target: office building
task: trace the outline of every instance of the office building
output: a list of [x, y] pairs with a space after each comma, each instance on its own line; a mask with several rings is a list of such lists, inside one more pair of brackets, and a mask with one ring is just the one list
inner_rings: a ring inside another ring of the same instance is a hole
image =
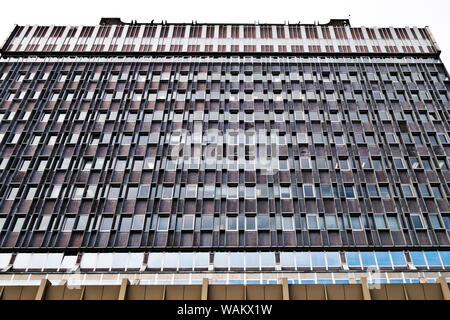
[[440, 51], [428, 27], [351, 27], [349, 20], [332, 20], [326, 24], [272, 24], [126, 23], [114, 18], [103, 18], [97, 26], [15, 26], [1, 49], [0, 74], [0, 299], [134, 298], [345, 299], [449, 299], [450, 262], [449, 75], [439, 57]]

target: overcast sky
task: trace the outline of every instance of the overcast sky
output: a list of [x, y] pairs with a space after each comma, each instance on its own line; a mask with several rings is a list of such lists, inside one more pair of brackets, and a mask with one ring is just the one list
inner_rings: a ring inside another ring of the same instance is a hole
[[323, 23], [328, 22], [330, 18], [349, 18], [352, 26], [381, 27], [390, 27], [415, 26], [420, 27], [429, 26], [442, 52], [441, 58], [450, 69], [450, 38], [448, 34], [450, 27], [450, 0], [374, 0], [370, 1], [358, 0], [310, 0], [306, 1], [296, 0], [223, 0], [219, 1], [209, 0], [129, 0], [125, 1], [117, 0], [76, 0], [68, 2], [61, 0], [38, 0], [32, 1], [6, 0], [1, 3], [0, 16], [0, 44], [6, 39], [15, 24], [24, 25], [30, 24], [49, 25], [95, 25], [99, 23], [101, 17], [120, 17], [124, 21], [136, 20], [140, 22], [145, 22], [166, 20], [170, 22], [189, 22], [193, 20], [200, 22], [249, 22], [280, 23], [287, 21], [294, 23], [312, 23], [316, 21]]

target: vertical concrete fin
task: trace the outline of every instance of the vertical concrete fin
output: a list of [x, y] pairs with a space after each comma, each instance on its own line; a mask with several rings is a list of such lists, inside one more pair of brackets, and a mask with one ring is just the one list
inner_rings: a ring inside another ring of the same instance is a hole
[[201, 299], [202, 300], [208, 300], [208, 291], [209, 279], [207, 278], [203, 278], [202, 282]]
[[126, 298], [126, 296], [127, 288], [130, 283], [128, 279], [127, 278], [123, 278], [122, 281], [120, 288], [118, 300], [125, 300]]
[[443, 298], [445, 300], [450, 300], [450, 290], [448, 285], [446, 281], [446, 278], [441, 276], [437, 279], [437, 283], [439, 283], [441, 287]]
[[284, 300], [290, 300], [289, 292], [289, 288], [288, 279], [286, 278], [281, 278], [282, 290], [283, 301]]
[[371, 296], [370, 291], [368, 286], [368, 282], [366, 277], [361, 277], [360, 279], [360, 283], [362, 288], [363, 298], [365, 300], [371, 300]]
[[43, 300], [45, 295], [46, 288], [50, 285], [50, 281], [47, 279], [41, 279], [41, 281], [36, 295], [35, 300]]

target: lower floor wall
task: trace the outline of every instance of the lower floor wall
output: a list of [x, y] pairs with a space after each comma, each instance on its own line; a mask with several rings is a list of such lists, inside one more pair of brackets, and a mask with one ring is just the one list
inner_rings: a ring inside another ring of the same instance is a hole
[[368, 282], [366, 277], [361, 277], [357, 283], [339, 284], [295, 284], [289, 283], [287, 278], [281, 278], [277, 284], [252, 284], [242, 285], [238, 284], [230, 285], [210, 284], [209, 278], [204, 278], [201, 284], [193, 285], [153, 285], [131, 284], [128, 278], [123, 278], [120, 285], [89, 285], [71, 286], [65, 281], [58, 284], [53, 284], [47, 279], [43, 278], [38, 285], [18, 285], [0, 286], [0, 300], [450, 300], [450, 293], [448, 284], [445, 277], [439, 277], [435, 283], [380, 283], [372, 284]]

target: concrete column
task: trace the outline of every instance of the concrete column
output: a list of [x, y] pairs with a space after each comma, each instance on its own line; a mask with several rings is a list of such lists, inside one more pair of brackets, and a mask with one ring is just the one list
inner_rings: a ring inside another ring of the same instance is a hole
[[360, 283], [362, 288], [363, 298], [365, 300], [371, 300], [370, 290], [369, 289], [367, 279], [366, 277], [361, 277], [360, 279]]
[[286, 278], [281, 278], [282, 290], [283, 300], [290, 300], [289, 292], [289, 288], [288, 279]]
[[201, 300], [208, 300], [208, 288], [209, 282], [208, 278], [203, 278], [202, 285], [201, 296]]
[[444, 277], [439, 277], [436, 282], [440, 284], [442, 292], [443, 298], [445, 300], [450, 300], [450, 292], [449, 287], [446, 281], [446, 278]]
[[49, 280], [47, 279], [41, 279], [40, 285], [37, 292], [35, 299], [36, 300], [43, 300], [44, 298], [45, 292], [47, 287], [51, 285]]
[[120, 288], [118, 300], [126, 300], [126, 296], [127, 288], [130, 283], [128, 279], [127, 278], [123, 278], [125, 279], [122, 279], [121, 287]]

